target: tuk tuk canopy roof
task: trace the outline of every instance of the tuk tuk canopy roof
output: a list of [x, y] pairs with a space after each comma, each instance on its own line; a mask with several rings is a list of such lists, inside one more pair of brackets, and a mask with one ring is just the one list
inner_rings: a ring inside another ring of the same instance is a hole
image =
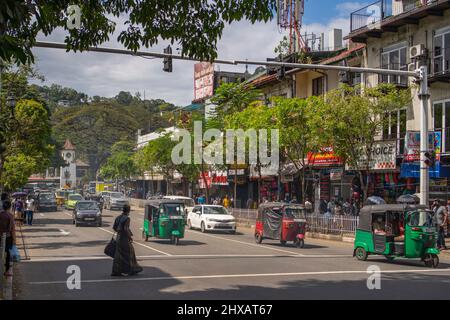
[[366, 231], [371, 231], [372, 218], [372, 214], [376, 213], [377, 214], [391, 212], [403, 212], [422, 209], [429, 209], [424, 205], [399, 204], [383, 204], [381, 205], [373, 205], [365, 206], [360, 210], [359, 218], [358, 229]]

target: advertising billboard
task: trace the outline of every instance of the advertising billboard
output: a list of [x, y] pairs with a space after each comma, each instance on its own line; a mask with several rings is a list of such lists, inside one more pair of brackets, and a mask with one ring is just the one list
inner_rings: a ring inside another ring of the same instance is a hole
[[196, 101], [211, 97], [213, 96], [214, 86], [214, 65], [210, 63], [206, 62], [202, 62], [194, 65], [194, 101]]

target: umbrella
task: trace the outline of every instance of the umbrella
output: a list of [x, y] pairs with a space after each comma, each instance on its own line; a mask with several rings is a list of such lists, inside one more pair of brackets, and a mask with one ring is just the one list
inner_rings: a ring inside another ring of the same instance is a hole
[[385, 200], [383, 198], [376, 196], [370, 196], [372, 197], [368, 197], [366, 201], [366, 205], [377, 205], [386, 204]]
[[28, 195], [28, 193], [24, 192], [16, 192], [12, 194], [12, 197], [15, 198], [20, 197], [24, 197]]
[[418, 204], [420, 201], [419, 197], [415, 196], [417, 195], [405, 194], [407, 195], [402, 195], [400, 196], [396, 199], [397, 203], [406, 204]]

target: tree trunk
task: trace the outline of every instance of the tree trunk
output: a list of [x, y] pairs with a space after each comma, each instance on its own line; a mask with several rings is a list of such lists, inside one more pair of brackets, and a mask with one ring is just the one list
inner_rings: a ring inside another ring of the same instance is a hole
[[236, 164], [234, 172], [234, 195], [233, 208], [236, 208], [237, 196], [237, 164]]

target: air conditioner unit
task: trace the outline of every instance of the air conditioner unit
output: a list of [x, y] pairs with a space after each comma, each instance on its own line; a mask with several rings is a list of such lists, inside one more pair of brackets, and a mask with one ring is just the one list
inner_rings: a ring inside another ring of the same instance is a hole
[[410, 59], [417, 58], [425, 56], [426, 52], [425, 46], [422, 44], [418, 44], [420, 45], [417, 45], [410, 47]]
[[409, 63], [408, 66], [408, 71], [410, 72], [414, 72], [418, 69], [417, 67], [417, 63], [415, 62], [411, 63]]

